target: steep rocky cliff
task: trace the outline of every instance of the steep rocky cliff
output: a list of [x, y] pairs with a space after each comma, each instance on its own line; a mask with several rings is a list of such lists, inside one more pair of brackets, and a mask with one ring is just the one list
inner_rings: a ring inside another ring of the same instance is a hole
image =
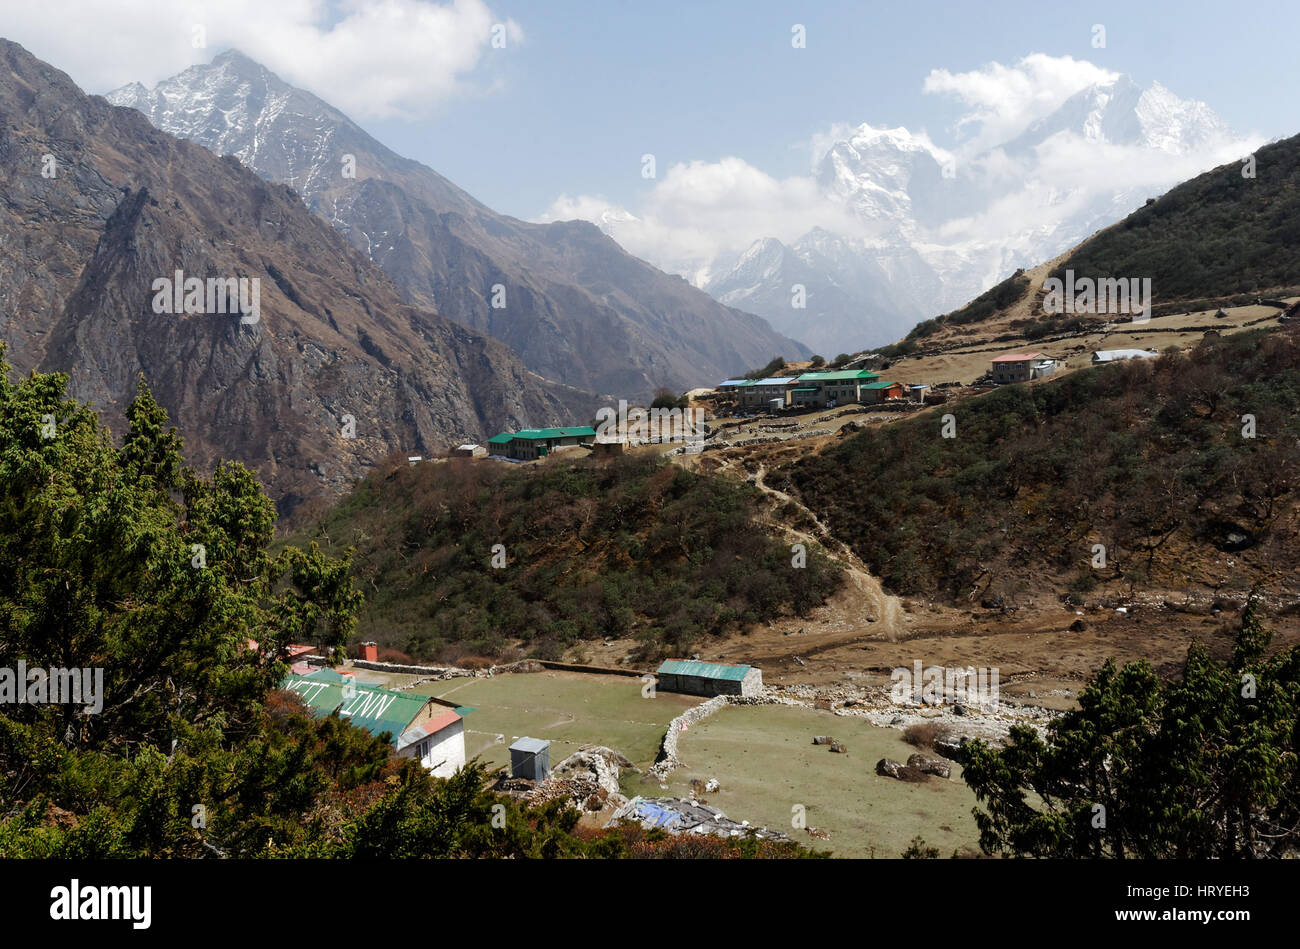
[[[139, 113], [84, 95], [68, 77], [11, 42], [0, 40], [0, 337], [16, 370], [67, 371], [74, 396], [93, 399], [114, 427], [142, 372], [185, 436], [190, 460], [205, 467], [218, 457], [236, 458], [256, 469], [285, 510], [323, 489], [337, 490], [392, 450], [427, 453], [459, 439], [480, 440], [506, 427], [568, 423], [591, 418], [595, 397], [531, 373], [506, 346], [407, 302], [385, 274], [306, 207], [289, 187], [267, 183], [235, 161], [157, 130]], [[245, 281], [245, 307], [215, 306], [204, 293], [201, 312], [160, 312], [156, 280], [175, 280], [178, 271], [184, 279]], [[343, 437], [350, 415], [355, 421], [355, 437]], [[248, 312], [254, 285], [258, 312]]]

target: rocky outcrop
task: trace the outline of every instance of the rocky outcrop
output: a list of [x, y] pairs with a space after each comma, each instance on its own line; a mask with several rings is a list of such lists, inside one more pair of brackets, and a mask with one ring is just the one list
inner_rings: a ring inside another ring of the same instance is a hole
[[941, 760], [918, 753], [913, 753], [907, 760], [907, 766], [926, 774], [933, 775], [946, 779], [950, 778], [950, 768], [948, 764]]
[[562, 799], [580, 810], [599, 811], [606, 807], [620, 808], [628, 802], [620, 790], [620, 774], [623, 769], [639, 772], [628, 758], [605, 745], [581, 749], [570, 755], [552, 769], [543, 782], [526, 791], [524, 797], [530, 803], [535, 805]]
[[910, 783], [923, 783], [929, 780], [929, 775], [917, 768], [888, 758], [881, 758], [876, 765], [876, 773], [881, 776], [886, 776]]

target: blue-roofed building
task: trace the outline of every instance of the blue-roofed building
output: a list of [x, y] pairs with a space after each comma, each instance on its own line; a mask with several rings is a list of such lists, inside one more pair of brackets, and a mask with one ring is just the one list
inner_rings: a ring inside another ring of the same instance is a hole
[[692, 660], [670, 660], [663, 661], [656, 674], [656, 688], [666, 691], [705, 696], [710, 697], [723, 694], [750, 696], [760, 694], [763, 688], [760, 669], [747, 665], [730, 665]]
[[797, 383], [796, 377], [770, 377], [757, 380], [750, 386], [740, 390], [740, 401], [743, 408], [769, 410], [773, 408], [783, 408], [790, 404], [792, 389]]

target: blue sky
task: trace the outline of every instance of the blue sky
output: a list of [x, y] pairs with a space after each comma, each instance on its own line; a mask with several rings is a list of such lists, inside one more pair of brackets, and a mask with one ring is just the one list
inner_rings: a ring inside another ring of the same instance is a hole
[[[640, 155], [654, 152], [661, 170], [673, 162], [739, 156], [774, 176], [807, 174], [810, 136], [836, 122], [926, 129], [939, 144], [949, 144], [960, 109], [953, 101], [921, 91], [930, 70], [970, 71], [991, 61], [1011, 63], [1032, 52], [1069, 55], [1147, 82], [1157, 79], [1182, 97], [1206, 101], [1232, 128], [1270, 138], [1300, 133], [1296, 93], [1300, 72], [1293, 46], [1300, 22], [1297, 3], [1259, 3], [1234, 8], [1220, 3], [985, 3], [716, 2], [630, 5], [580, 2], [496, 2], [493, 9], [518, 21], [525, 41], [483, 65], [502, 81], [499, 90], [447, 102], [423, 122], [363, 121], [367, 128], [396, 150], [422, 160], [497, 210], [523, 217], [535, 216], [560, 193], [599, 193], [617, 205], [634, 206], [652, 184], [640, 176]], [[795, 22], [807, 26], [807, 49], [792, 49], [789, 30]], [[1092, 26], [1106, 26], [1106, 49], [1092, 48]]]
[[[931, 70], [967, 73], [994, 63], [1013, 65], [1032, 53], [1073, 57], [1147, 82], [1158, 79], [1181, 97], [1206, 101], [1235, 131], [1273, 138], [1300, 132], [1294, 96], [1300, 72], [1292, 47], [1300, 22], [1295, 2], [926, 2], [880, 3], [713, 0], [648, 3], [564, 0], [291, 0], [112, 0], [87, 6], [83, 0], [0, 0], [0, 32], [66, 71], [90, 92], [104, 92], [133, 79], [151, 84], [233, 45], [341, 108], [396, 151], [423, 161], [499, 211], [536, 218], [560, 195], [597, 195], [635, 210], [654, 185], [640, 175], [642, 154], [654, 153], [660, 173], [675, 163], [736, 157], [776, 178], [808, 174], [811, 138], [835, 125], [907, 126], [950, 148], [963, 105], [952, 97], [922, 92]], [[487, 29], [496, 22], [510, 24], [506, 49], [490, 48]], [[192, 49], [190, 31], [196, 22], [205, 24], [207, 47]], [[807, 48], [791, 48], [791, 25], [806, 26]], [[1106, 48], [1092, 47], [1093, 24], [1106, 26]]]

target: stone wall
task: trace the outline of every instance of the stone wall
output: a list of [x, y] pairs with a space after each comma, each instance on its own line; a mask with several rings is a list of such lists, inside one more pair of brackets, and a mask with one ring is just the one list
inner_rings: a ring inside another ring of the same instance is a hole
[[794, 699], [773, 696], [767, 693], [753, 696], [719, 695], [687, 710], [669, 722], [662, 741], [659, 756], [649, 772], [654, 777], [661, 780], [682, 764], [677, 755], [678, 741], [683, 725], [690, 726], [708, 717], [725, 705], [772, 705], [776, 704], [798, 706], [808, 704]]

